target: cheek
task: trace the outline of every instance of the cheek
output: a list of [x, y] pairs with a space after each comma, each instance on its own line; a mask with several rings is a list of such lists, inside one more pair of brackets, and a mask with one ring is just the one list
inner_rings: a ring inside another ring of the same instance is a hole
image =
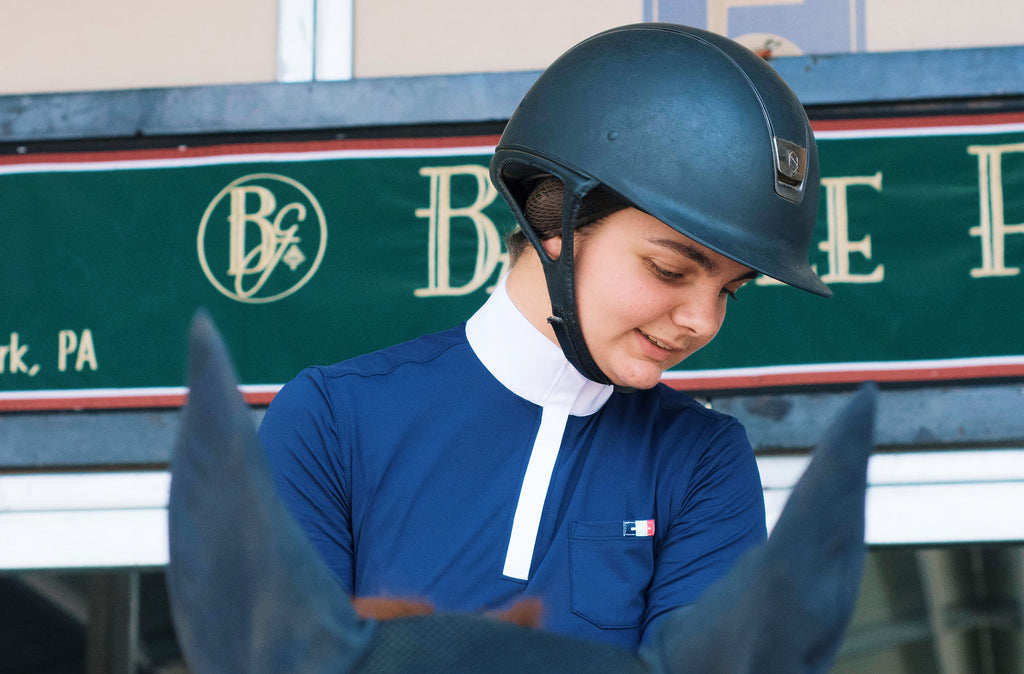
[[580, 298], [586, 300], [592, 309], [607, 311], [615, 307], [617, 311], [632, 304], [648, 301], [649, 292], [637, 275], [628, 273], [621, 269], [611, 266], [593, 273], [588, 274], [577, 280], [577, 287]]
[[651, 322], [670, 311], [672, 304], [671, 298], [653, 283], [631, 274], [607, 274], [597, 282], [581, 287], [578, 297], [578, 306], [581, 324], [584, 329], [584, 335], [588, 340], [592, 336], [603, 335], [610, 338]]
[[632, 257], [623, 255], [622, 248], [626, 243], [601, 241], [600, 245], [586, 246], [582, 254], [577, 250], [576, 289], [577, 305], [581, 326], [588, 341], [602, 337], [609, 339], [647, 323], [670, 310], [675, 292], [668, 290]]

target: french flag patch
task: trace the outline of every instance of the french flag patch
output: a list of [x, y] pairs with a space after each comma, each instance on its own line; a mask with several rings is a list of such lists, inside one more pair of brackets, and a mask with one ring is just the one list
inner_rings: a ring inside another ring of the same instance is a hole
[[655, 519], [644, 520], [623, 521], [623, 537], [649, 537], [654, 535], [655, 529]]

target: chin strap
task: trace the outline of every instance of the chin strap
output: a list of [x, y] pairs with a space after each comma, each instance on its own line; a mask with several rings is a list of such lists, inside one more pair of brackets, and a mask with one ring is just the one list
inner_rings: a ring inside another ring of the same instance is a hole
[[567, 360], [585, 377], [599, 383], [609, 385], [613, 383], [601, 370], [594, 360], [584, 340], [578, 317], [574, 281], [574, 232], [577, 215], [583, 196], [595, 186], [591, 181], [575, 181], [571, 184], [565, 184], [564, 198], [562, 212], [562, 240], [561, 251], [557, 259], [550, 257], [539, 242], [534, 243], [541, 258], [553, 314], [547, 319], [553, 330]]

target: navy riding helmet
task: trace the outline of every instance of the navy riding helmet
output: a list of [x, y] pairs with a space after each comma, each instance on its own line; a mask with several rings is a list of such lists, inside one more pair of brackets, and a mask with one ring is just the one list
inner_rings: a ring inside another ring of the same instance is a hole
[[[577, 320], [573, 274], [573, 231], [582, 197], [599, 186], [660, 220], [687, 237], [731, 259], [786, 284], [826, 297], [832, 294], [807, 263], [818, 200], [819, 172], [815, 141], [805, 110], [790, 88], [767, 62], [739, 43], [710, 32], [680, 25], [649, 23], [618, 27], [588, 38], [565, 53], [543, 72], [510, 118], [491, 161], [491, 178], [513, 211], [524, 234], [541, 255], [554, 314], [550, 320], [567, 359], [588, 378], [610, 384], [588, 352]], [[564, 186], [561, 256], [550, 259], [525, 214], [525, 202], [539, 177], [556, 176]]]

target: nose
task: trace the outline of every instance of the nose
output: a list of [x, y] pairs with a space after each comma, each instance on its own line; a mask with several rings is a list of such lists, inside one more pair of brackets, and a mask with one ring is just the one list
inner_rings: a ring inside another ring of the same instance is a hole
[[720, 288], [690, 288], [679, 297], [669, 313], [673, 323], [687, 331], [694, 337], [703, 340], [709, 340], [716, 335], [723, 322], [725, 314], [725, 300], [720, 293]]

